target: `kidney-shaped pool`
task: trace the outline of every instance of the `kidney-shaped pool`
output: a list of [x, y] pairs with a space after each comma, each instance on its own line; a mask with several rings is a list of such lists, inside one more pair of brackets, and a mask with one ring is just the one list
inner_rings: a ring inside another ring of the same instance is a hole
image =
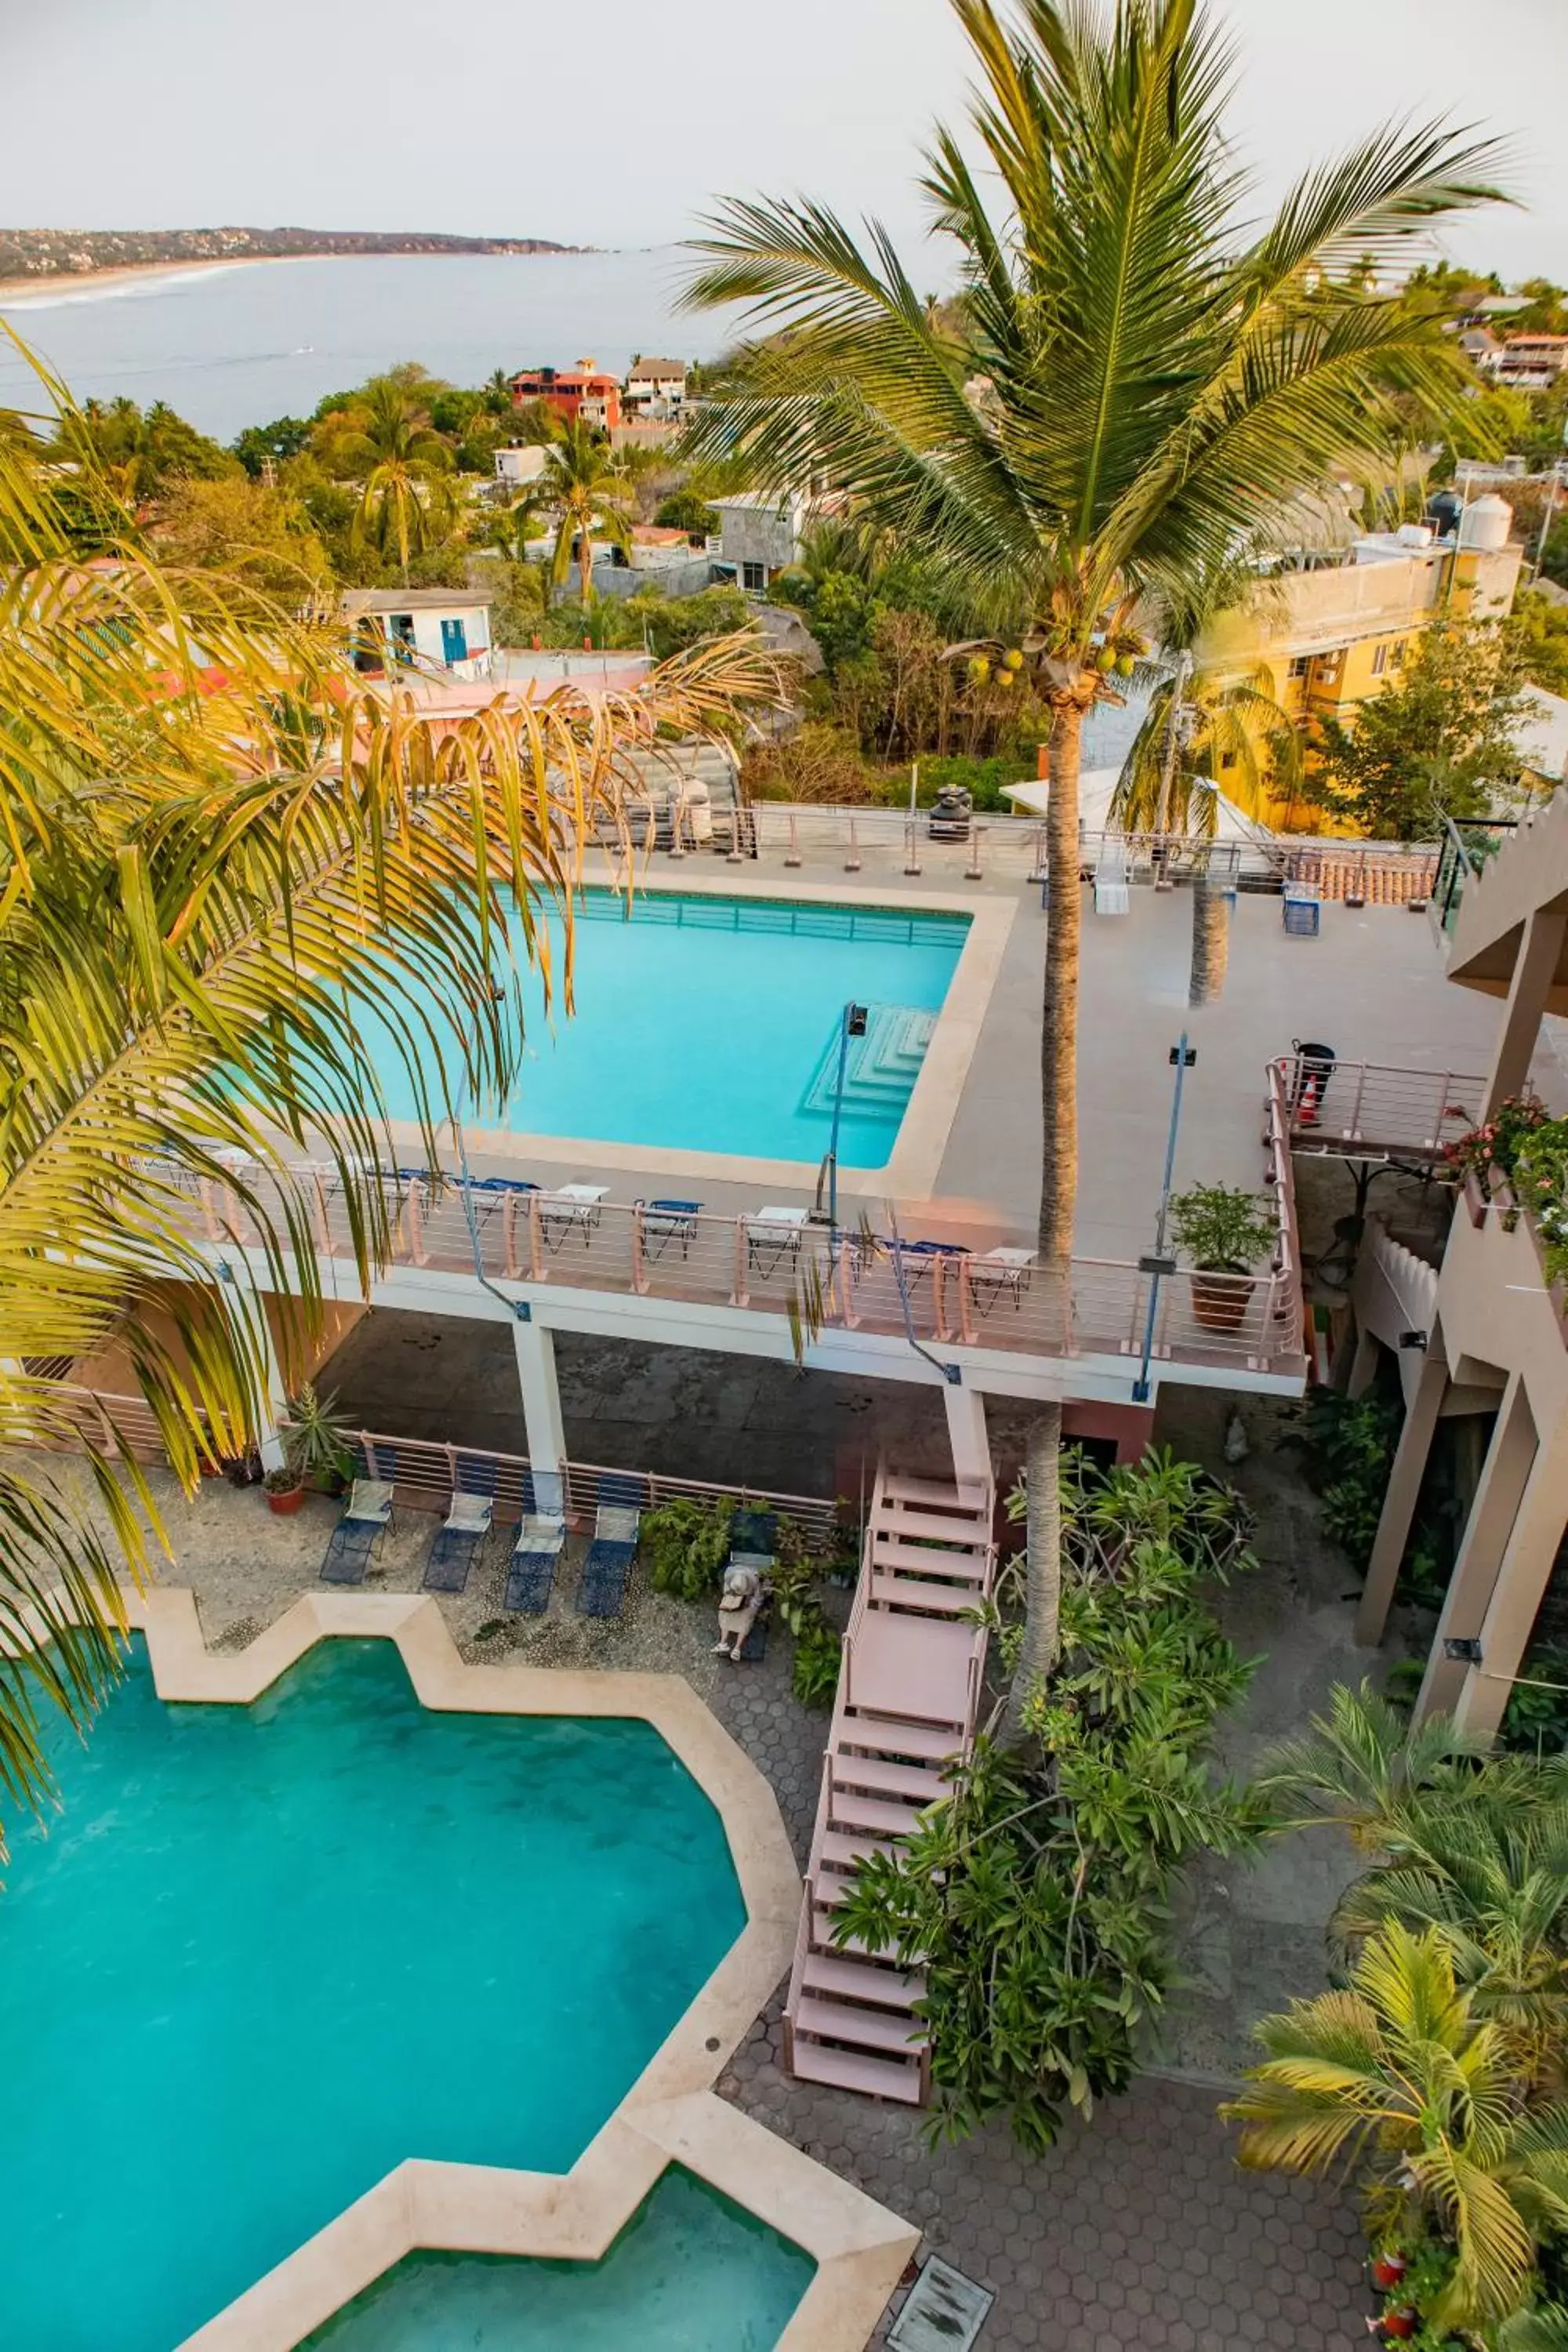
[[719, 1814], [657, 1732], [645, 1721], [447, 1714], [422, 1708], [391, 1642], [323, 1641], [255, 1705], [166, 1706], [156, 1697], [142, 1643], [84, 1745], [58, 1723], [47, 1735], [63, 1801], [45, 1827], [17, 1826], [0, 1897], [0, 2011], [11, 2021], [0, 2151], [8, 2252], [0, 2268], [0, 2343], [38, 2352], [167, 2352], [406, 2157], [564, 2171], [612, 2111], [745, 1924], [742, 1903]]

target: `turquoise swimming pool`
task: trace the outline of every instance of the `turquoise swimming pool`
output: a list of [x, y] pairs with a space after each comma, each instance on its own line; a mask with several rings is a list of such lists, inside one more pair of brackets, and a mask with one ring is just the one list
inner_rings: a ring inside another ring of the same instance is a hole
[[692, 2176], [671, 2167], [600, 2262], [584, 2263], [419, 2252], [396, 2264], [299, 2348], [300, 2352], [772, 2352], [815, 2273], [815, 2264], [805, 2252]]
[[46, 1832], [18, 1824], [0, 1899], [0, 2009], [11, 2020], [0, 2153], [8, 2251], [0, 2268], [0, 2345], [47, 2352], [167, 2352], [408, 2155], [562, 2171], [580, 2154], [742, 1927], [743, 1907], [718, 1813], [646, 1722], [442, 1715], [421, 1708], [391, 1643], [321, 1643], [255, 1706], [165, 1706], [155, 1697], [142, 1644], [84, 1745], [54, 1723], [47, 1733], [64, 1801]]
[[[967, 916], [647, 892], [626, 908], [612, 892], [588, 890], [580, 905], [573, 1018], [546, 1023], [536, 981], [526, 978], [525, 1055], [518, 1085], [507, 1105], [470, 1107], [468, 1124], [526, 1133], [817, 1162], [827, 1149], [839, 1020], [847, 1000], [868, 1005], [868, 1035], [852, 1044], [840, 1139], [841, 1165], [873, 1169], [886, 1163], [969, 929]], [[412, 1117], [414, 1105], [374, 1014], [361, 1016], [386, 1084], [393, 1115]]]

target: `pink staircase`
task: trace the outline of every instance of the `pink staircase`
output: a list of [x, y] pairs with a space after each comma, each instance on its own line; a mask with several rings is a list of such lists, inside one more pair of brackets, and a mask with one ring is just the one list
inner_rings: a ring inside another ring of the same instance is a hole
[[891, 1475], [883, 1467], [877, 1475], [856, 1595], [846, 1636], [784, 2021], [784, 2063], [795, 2075], [918, 2105], [928, 2095], [928, 2062], [923, 2032], [911, 2009], [925, 1989], [920, 1971], [900, 1969], [890, 1951], [834, 1943], [831, 1915], [858, 1858], [895, 1845], [913, 1830], [923, 1809], [944, 1796], [943, 1765], [968, 1749], [978, 1711], [986, 1636], [962, 1613], [990, 1594], [994, 1567], [992, 1484], [956, 1485]]

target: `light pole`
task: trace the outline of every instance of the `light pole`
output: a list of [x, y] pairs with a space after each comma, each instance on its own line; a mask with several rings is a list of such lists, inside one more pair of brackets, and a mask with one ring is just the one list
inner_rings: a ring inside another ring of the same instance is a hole
[[1155, 1333], [1161, 1278], [1176, 1271], [1175, 1259], [1166, 1255], [1166, 1226], [1181, 1113], [1184, 1075], [1196, 1060], [1196, 1050], [1188, 1044], [1188, 1034], [1184, 1029], [1176, 1046], [1170, 1049], [1169, 1060], [1175, 1071], [1167, 1146], [1153, 1252], [1139, 1258], [1139, 1269], [1149, 1276], [1150, 1287], [1141, 1369], [1132, 1389], [1133, 1402], [1146, 1404], [1150, 1394], [1150, 1370]]
[[852, 1001], [846, 1003], [841, 1015], [829, 1153], [829, 1224], [834, 1233], [837, 1230], [837, 1191], [839, 1132], [848, 1044], [851, 1037], [863, 1037], [867, 1031], [868, 1007]]

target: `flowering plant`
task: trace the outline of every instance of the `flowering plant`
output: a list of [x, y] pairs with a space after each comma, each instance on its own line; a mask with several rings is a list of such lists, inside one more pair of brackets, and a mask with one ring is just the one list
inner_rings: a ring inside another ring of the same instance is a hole
[[1506, 1098], [1490, 1122], [1478, 1126], [1445, 1148], [1443, 1175], [1458, 1184], [1473, 1172], [1483, 1183], [1493, 1168], [1512, 1181], [1521, 1149], [1537, 1131], [1550, 1123], [1544, 1106], [1531, 1098], [1517, 1097]]
[[1542, 1118], [1520, 1145], [1512, 1181], [1519, 1201], [1534, 1220], [1542, 1246], [1543, 1265], [1548, 1282], [1568, 1279], [1568, 1118], [1550, 1119]]

